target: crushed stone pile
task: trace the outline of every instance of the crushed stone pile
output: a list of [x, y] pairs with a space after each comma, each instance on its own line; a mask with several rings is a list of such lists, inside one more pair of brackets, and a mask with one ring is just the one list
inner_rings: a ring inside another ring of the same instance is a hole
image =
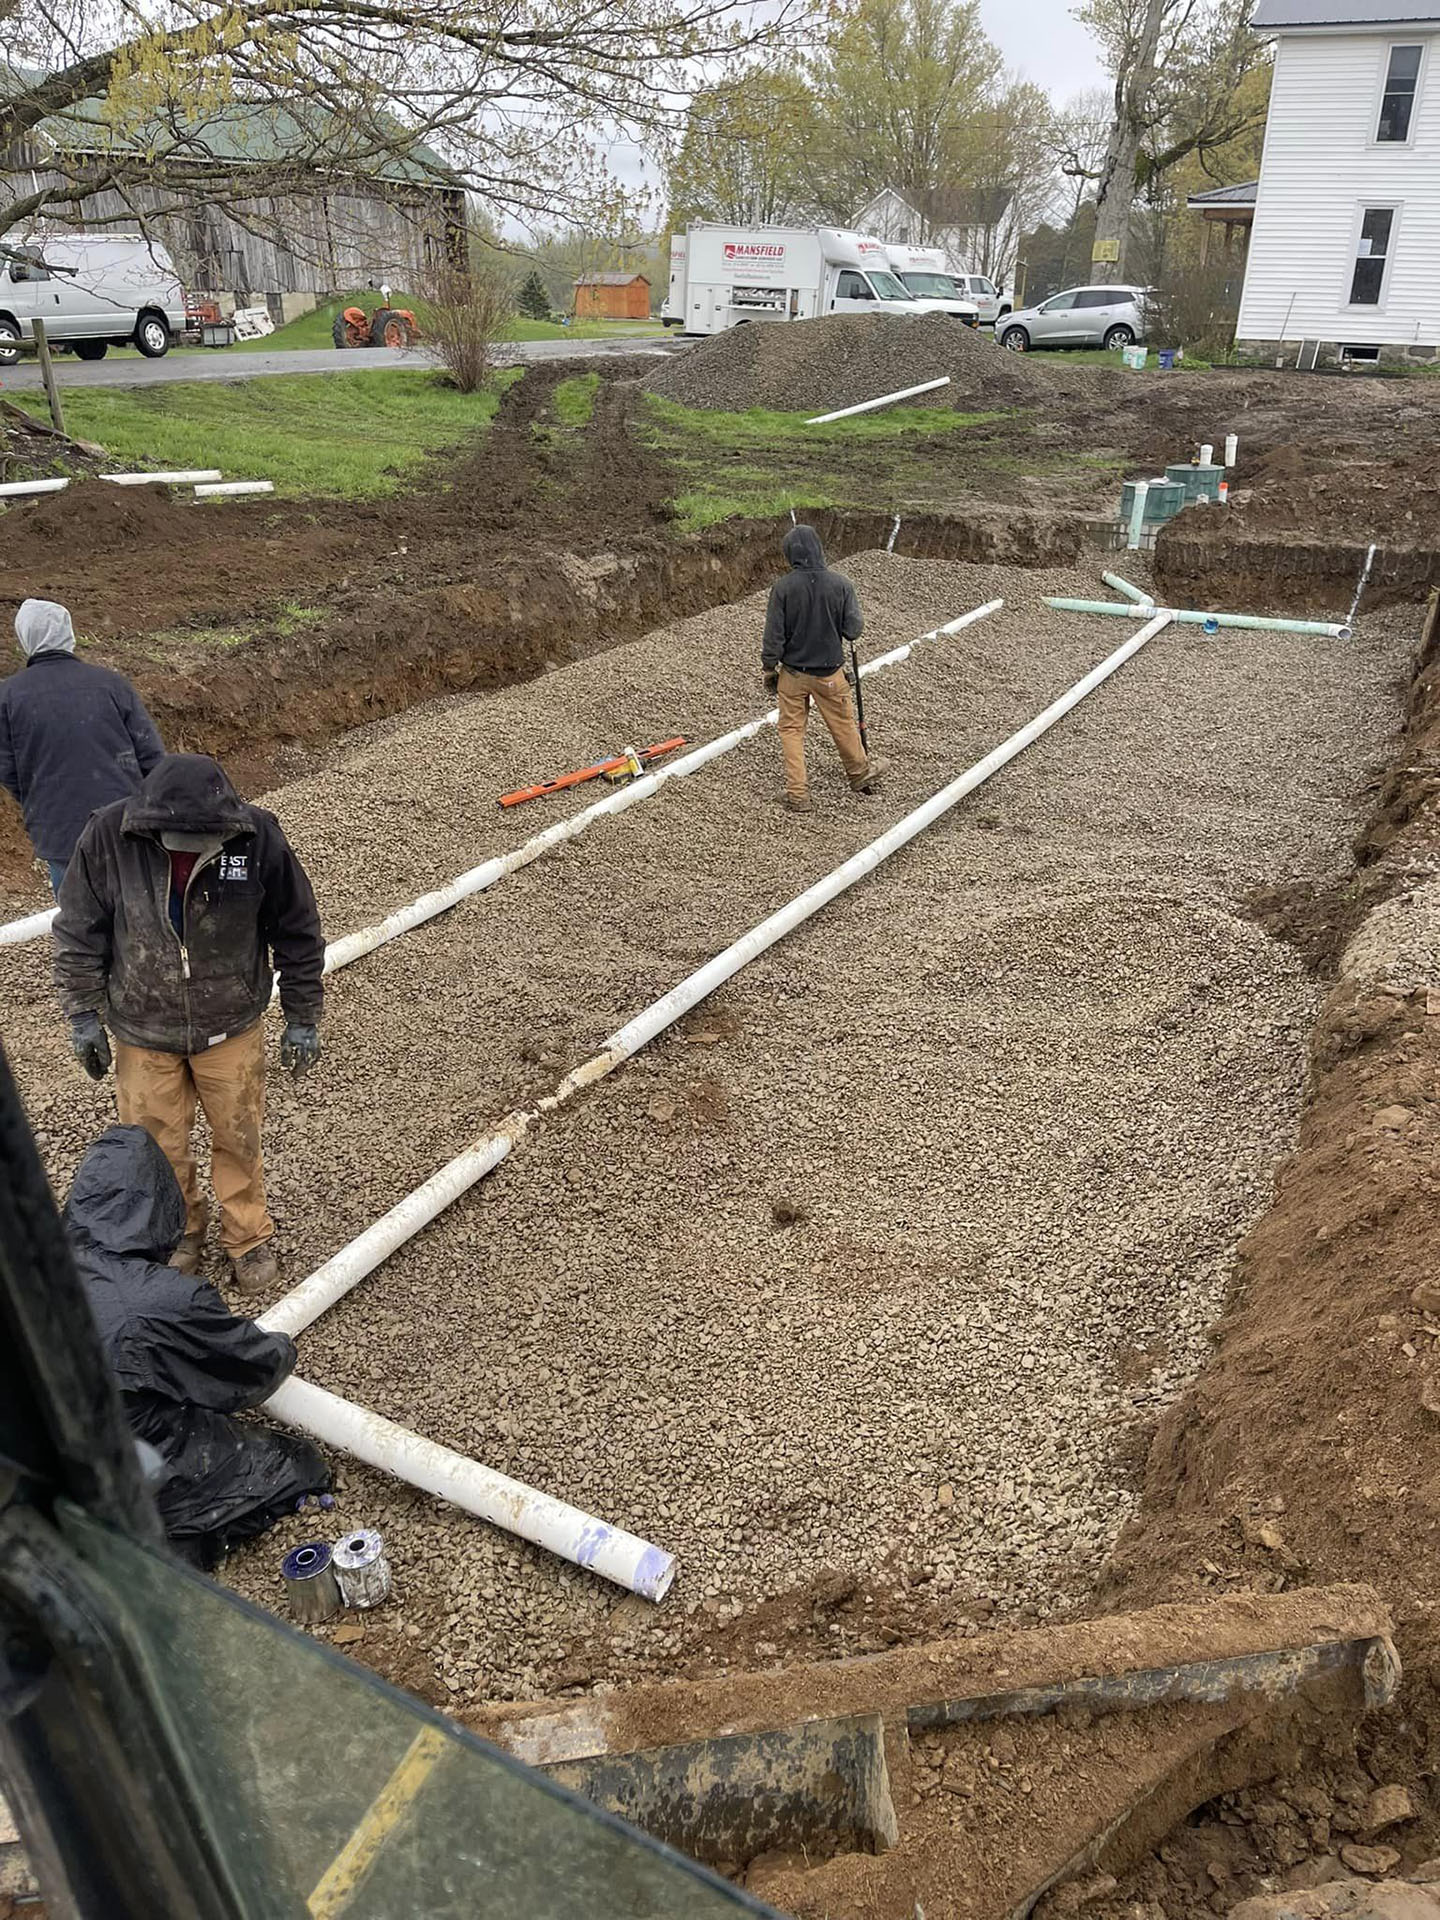
[[993, 338], [940, 314], [921, 320], [879, 314], [738, 327], [700, 342], [658, 368], [643, 382], [650, 392], [688, 406], [724, 412], [760, 408], [782, 411], [829, 411], [947, 375], [952, 385], [915, 402], [968, 411], [984, 411], [1039, 404], [1047, 391], [1046, 373], [998, 346]]

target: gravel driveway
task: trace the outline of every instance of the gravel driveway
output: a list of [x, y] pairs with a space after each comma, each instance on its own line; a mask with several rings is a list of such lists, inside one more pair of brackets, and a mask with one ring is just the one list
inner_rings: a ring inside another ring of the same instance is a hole
[[[304, 1375], [658, 1541], [682, 1559], [673, 1600], [653, 1611], [419, 1495], [344, 1463], [340, 1517], [385, 1532], [403, 1599], [367, 1625], [362, 1655], [453, 1702], [545, 1690], [581, 1648], [607, 1678], [666, 1667], [705, 1630], [832, 1569], [1034, 1616], [1081, 1599], [1132, 1500], [1135, 1431], [1201, 1364], [1237, 1238], [1262, 1207], [1294, 1128], [1317, 989], [1292, 955], [1235, 912], [1244, 888], [1339, 861], [1359, 777], [1391, 726], [1403, 627], [1366, 623], [1352, 644], [1285, 635], [1168, 633], [952, 818], [754, 965], [612, 1081], [540, 1127], [514, 1158], [303, 1338]], [[817, 741], [812, 818], [782, 812], [776, 743], [768, 735], [332, 980], [324, 1065], [297, 1089], [273, 1076], [268, 1152], [284, 1246], [298, 1278], [528, 1092], [547, 1085], [601, 1037], [1007, 735], [1120, 642], [1128, 626], [1044, 611], [1043, 593], [1095, 593], [1091, 573], [1043, 574], [869, 555], [852, 562], [877, 652], [999, 592], [1007, 611], [868, 683], [876, 741], [896, 759], [883, 799], [855, 801]], [[333, 938], [557, 817], [547, 803], [499, 816], [495, 795], [630, 741], [709, 736], [759, 708], [757, 598], [492, 695], [435, 703], [355, 737], [320, 774], [269, 796], [314, 873]], [[8, 1044], [57, 1182], [111, 1109], [70, 1067], [36, 947], [0, 951]], [[281, 1547], [307, 1530], [298, 1520], [232, 1564], [236, 1584], [274, 1605]]]

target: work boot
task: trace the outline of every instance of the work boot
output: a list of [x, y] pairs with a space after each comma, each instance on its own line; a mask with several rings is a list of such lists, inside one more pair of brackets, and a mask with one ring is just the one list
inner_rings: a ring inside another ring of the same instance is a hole
[[800, 814], [807, 814], [814, 811], [814, 803], [810, 796], [806, 794], [797, 796], [793, 795], [786, 795], [785, 805], [790, 811]]
[[235, 1283], [242, 1294], [255, 1295], [268, 1290], [279, 1278], [278, 1262], [268, 1243], [262, 1243], [239, 1257], [232, 1257], [231, 1264]]
[[866, 771], [861, 777], [851, 779], [852, 790], [859, 793], [869, 794], [876, 790], [883, 775], [888, 769], [890, 763], [887, 758], [872, 755], [869, 759]]
[[209, 1224], [208, 1211], [202, 1215], [197, 1227], [185, 1232], [168, 1263], [170, 1267], [186, 1275], [192, 1276], [198, 1273]]

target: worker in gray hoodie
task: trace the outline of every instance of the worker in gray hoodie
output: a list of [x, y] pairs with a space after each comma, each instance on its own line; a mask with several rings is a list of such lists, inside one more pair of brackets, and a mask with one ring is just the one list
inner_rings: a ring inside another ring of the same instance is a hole
[[861, 738], [845, 670], [845, 643], [859, 638], [864, 622], [855, 588], [846, 576], [828, 568], [820, 538], [812, 527], [799, 523], [786, 533], [781, 550], [791, 570], [771, 588], [762, 645], [762, 664], [766, 688], [778, 696], [778, 730], [786, 779], [786, 804], [793, 812], [813, 811], [807, 783], [805, 740], [809, 709], [813, 701], [833, 740], [853, 791], [871, 793], [888, 763], [868, 754]]
[[133, 795], [165, 752], [158, 730], [133, 687], [118, 672], [75, 658], [75, 634], [68, 609], [48, 600], [26, 599], [15, 616], [16, 637], [28, 664], [0, 684], [0, 783], [18, 803], [35, 852], [46, 865], [56, 895], [81, 832], [95, 809]]

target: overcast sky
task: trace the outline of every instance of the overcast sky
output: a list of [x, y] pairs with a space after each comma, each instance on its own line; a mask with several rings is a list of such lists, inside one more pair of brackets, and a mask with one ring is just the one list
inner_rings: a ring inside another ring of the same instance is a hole
[[1086, 88], [1104, 83], [1105, 77], [1097, 60], [1094, 41], [1072, 16], [1070, 0], [980, 0], [984, 25], [1009, 65], [1049, 92], [1059, 105]]

